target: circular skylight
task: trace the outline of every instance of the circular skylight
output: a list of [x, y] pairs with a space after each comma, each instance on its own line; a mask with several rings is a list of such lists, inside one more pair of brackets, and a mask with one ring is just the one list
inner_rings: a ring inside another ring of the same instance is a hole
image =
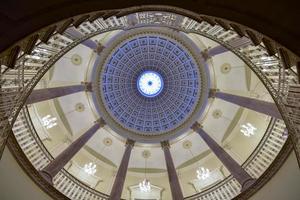
[[143, 96], [148, 97], [154, 97], [158, 95], [159, 95], [163, 88], [163, 80], [160, 74], [154, 71], [144, 71], [139, 77], [137, 82], [137, 86], [139, 91]]

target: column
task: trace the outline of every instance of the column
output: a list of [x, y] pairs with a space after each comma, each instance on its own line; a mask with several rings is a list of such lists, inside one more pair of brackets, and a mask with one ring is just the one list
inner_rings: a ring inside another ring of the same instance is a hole
[[254, 183], [255, 181], [235, 160], [215, 141], [203, 130], [201, 125], [197, 122], [191, 126], [192, 129], [199, 134], [204, 141], [209, 147], [212, 151], [219, 159], [232, 175], [240, 184], [242, 187], [242, 191], [246, 189]]
[[29, 96], [26, 101], [26, 104], [31, 104], [43, 101], [48, 100], [59, 97], [75, 93], [83, 91], [92, 91], [92, 84], [90, 83], [86, 83], [86, 82], [80, 85], [65, 86], [52, 88], [48, 88], [33, 90], [31, 94]]
[[71, 144], [61, 153], [43, 169], [39, 173], [50, 183], [52, 183], [52, 179], [71, 159], [86, 143], [97, 131], [97, 130], [105, 125], [105, 123], [103, 119], [98, 119], [92, 127], [87, 130], [84, 134], [77, 139]]
[[[234, 40], [229, 41], [228, 44], [233, 48], [240, 48], [247, 45], [252, 44], [251, 40], [250, 39], [246, 37], [241, 37], [243, 38], [238, 38]], [[218, 46], [211, 48], [207, 50], [207, 58], [209, 58], [229, 51], [230, 50], [221, 45], [218, 45]]]
[[132, 148], [133, 148], [135, 142], [132, 140], [128, 139], [126, 143], [126, 147], [119, 167], [116, 176], [113, 186], [111, 191], [109, 200], [120, 200], [121, 198], [122, 193], [125, 180], [127, 172], [128, 166]]
[[270, 116], [278, 119], [282, 119], [282, 117], [275, 103], [265, 101], [252, 98], [235, 95], [222, 92], [218, 91], [214, 89], [211, 89], [210, 92], [210, 97], [216, 97], [231, 103], [236, 104], [238, 105], [260, 113], [263, 113]]
[[[85, 35], [80, 32], [74, 27], [71, 27], [66, 30], [67, 34], [69, 34], [71, 37], [76, 38], [80, 38], [85, 37], [83, 36]], [[82, 44], [87, 47], [92, 48], [90, 49], [96, 50], [98, 45], [97, 44], [96, 42], [91, 39], [86, 39], [88, 40], [84, 40], [81, 44]]]
[[230, 51], [229, 50], [223, 46], [222, 45], [218, 45], [218, 46], [208, 49], [207, 52], [208, 57], [212, 57], [223, 53], [226, 52]]
[[161, 143], [162, 148], [164, 152], [167, 169], [170, 186], [171, 191], [173, 200], [183, 200], [183, 195], [179, 182], [175, 167], [173, 161], [170, 151], [170, 146], [168, 141], [165, 141]]

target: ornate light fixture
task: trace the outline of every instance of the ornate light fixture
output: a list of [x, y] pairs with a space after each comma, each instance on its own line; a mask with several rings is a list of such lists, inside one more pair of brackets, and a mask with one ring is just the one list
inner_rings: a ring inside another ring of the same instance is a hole
[[96, 173], [97, 169], [96, 168], [96, 164], [95, 164], [91, 162], [89, 163], [84, 165], [84, 170], [87, 174], [92, 175], [94, 175]]
[[210, 173], [209, 169], [202, 167], [198, 167], [200, 168], [196, 171], [197, 173], [197, 177], [199, 180], [203, 180], [207, 179], [210, 175]]
[[150, 192], [151, 190], [151, 185], [150, 181], [146, 178], [146, 172], [147, 162], [147, 158], [151, 157], [150, 156], [150, 152], [146, 150], [144, 151], [143, 151], [142, 155], [145, 159], [145, 167], [144, 171], [145, 177], [143, 181], [139, 183], [139, 187], [141, 192]]
[[41, 119], [42, 124], [45, 128], [46, 126], [46, 129], [49, 129], [57, 125], [56, 120], [57, 122], [57, 118], [55, 117], [51, 117], [51, 115], [47, 115]]
[[150, 181], [149, 181], [146, 179], [143, 180], [143, 181], [139, 183], [139, 185], [140, 191], [145, 192], [150, 192], [151, 190], [151, 186]]
[[255, 134], [255, 131], [258, 129], [255, 127], [250, 123], [245, 123], [247, 124], [242, 125], [240, 130], [245, 136], [249, 137]]
[[[203, 180], [207, 179], [210, 175], [210, 173], [209, 169], [203, 167], [199, 167], [197, 171], [196, 169], [197, 177], [199, 180]], [[192, 159], [194, 156], [194, 155], [191, 149], [192, 145], [192, 142], [188, 140], [184, 141], [182, 145], [183, 145], [183, 148], [189, 151], [191, 155]]]

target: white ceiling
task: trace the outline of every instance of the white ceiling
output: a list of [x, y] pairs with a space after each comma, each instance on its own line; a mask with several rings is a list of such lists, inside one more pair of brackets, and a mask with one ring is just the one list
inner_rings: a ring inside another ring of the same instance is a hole
[[[59, 60], [53, 69], [53, 75], [49, 83], [50, 86], [78, 84], [82, 81], [86, 80], [86, 73], [89, 67], [93, 66], [93, 60], [95, 56], [93, 51], [87, 47], [82, 45], [78, 45]], [[223, 91], [230, 91], [236, 94], [249, 95], [246, 78], [245, 64], [236, 56], [230, 52], [226, 52], [212, 58], [211, 70], [214, 72], [217, 88]], [[60, 106], [71, 129], [71, 133], [68, 137], [74, 139], [78, 137], [93, 124], [94, 121], [98, 118], [92, 108], [85, 92], [82, 92], [58, 98]], [[217, 99], [211, 103], [208, 113], [202, 122], [205, 131], [211, 135], [216, 141], [220, 143], [228, 127], [238, 111], [239, 107], [233, 104]], [[93, 149], [94, 151], [110, 160], [117, 165], [120, 163], [124, 150], [124, 139], [121, 138], [108, 127], [98, 131], [92, 139], [88, 141], [87, 146]], [[198, 135], [191, 130], [182, 137], [172, 142], [171, 150], [175, 164], [177, 167], [192, 158], [190, 151], [183, 148], [182, 143], [187, 140], [192, 142], [191, 152], [196, 156], [209, 149]], [[142, 156], [143, 150], [149, 150], [151, 155], [147, 162], [147, 167], [152, 168], [165, 169], [165, 164], [163, 152], [159, 145], [153, 146], [139, 144], [133, 149], [129, 165], [130, 168], [145, 168], [145, 160]], [[213, 47], [219, 44], [201, 36], [191, 35], [193, 41], [203, 48], [208, 46]], [[104, 45], [116, 32], [109, 34], [105, 34], [92, 38], [95, 40], [101, 41]], [[82, 59], [81, 65], [74, 65], [70, 58], [75, 54], [79, 55]], [[221, 73], [221, 65], [225, 63], [231, 64], [231, 70], [228, 74]], [[78, 112], [74, 110], [77, 103], [82, 103], [85, 108], [83, 112]], [[102, 140], [106, 138], [111, 138], [113, 142], [111, 146], [105, 147]], [[221, 110], [222, 116], [217, 119], [213, 118], [212, 113], [217, 109]], [[250, 88], [257, 84], [258, 80], [254, 81], [252, 79]]]
[[[85, 75], [87, 68], [88, 65], [90, 61], [90, 58], [92, 51], [91, 49], [85, 46], [80, 44], [71, 50], [55, 63], [53, 73], [50, 84], [63, 84], [67, 85], [71, 83], [80, 83], [80, 82], [85, 80]], [[82, 59], [82, 61], [80, 65], [74, 65], [71, 61], [71, 57], [75, 54], [79, 55]]]

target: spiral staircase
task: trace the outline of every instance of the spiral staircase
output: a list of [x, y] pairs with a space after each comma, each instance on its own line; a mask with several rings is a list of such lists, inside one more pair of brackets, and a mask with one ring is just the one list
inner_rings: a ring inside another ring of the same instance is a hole
[[[86, 13], [59, 21], [33, 33], [8, 48], [0, 54], [1, 71], [0, 132], [0, 141], [1, 153], [7, 144], [23, 168], [40, 187], [55, 199], [109, 199], [109, 195], [93, 189], [80, 181], [66, 170], [62, 168], [53, 179], [53, 185], [49, 185], [38, 172], [54, 160], [40, 139], [32, 122], [25, 102], [40, 80], [59, 59], [73, 48], [92, 37], [104, 33], [116, 30], [129, 30], [142, 27], [166, 27], [189, 34], [192, 33], [206, 37], [220, 44], [232, 52], [247, 64], [263, 83], [275, 102], [283, 119], [272, 118], [263, 137], [249, 158], [241, 166], [256, 182], [245, 191], [241, 191], [241, 186], [232, 175], [203, 191], [183, 199], [193, 199], [247, 199], [255, 193], [268, 182], [282, 165], [293, 148], [300, 163], [300, 94], [300, 64], [300, 58], [287, 48], [281, 45], [272, 39], [246, 26], [224, 19], [206, 15], [197, 14], [177, 7], [161, 6], [145, 6]], [[69, 29], [77, 30], [77, 35], [69, 35]], [[288, 137], [283, 136], [288, 132]]]

